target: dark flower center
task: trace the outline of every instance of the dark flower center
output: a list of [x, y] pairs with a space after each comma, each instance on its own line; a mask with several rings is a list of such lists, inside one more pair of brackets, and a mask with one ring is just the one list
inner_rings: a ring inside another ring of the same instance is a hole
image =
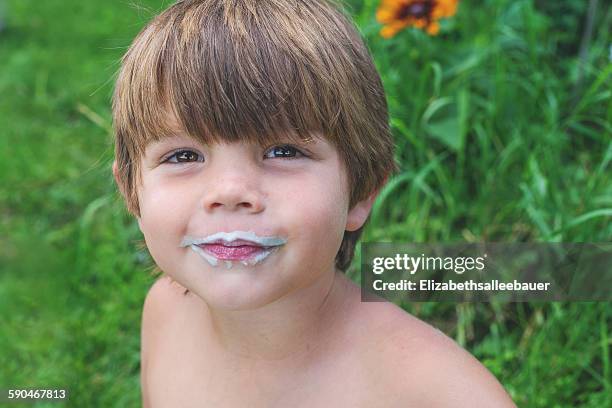
[[434, 5], [434, 2], [430, 0], [429, 1], [425, 0], [426, 1], [420, 1], [414, 2], [408, 5], [403, 7], [398, 11], [397, 15], [397, 19], [403, 19], [408, 17], [412, 17], [417, 19], [421, 19], [429, 16], [430, 15]]

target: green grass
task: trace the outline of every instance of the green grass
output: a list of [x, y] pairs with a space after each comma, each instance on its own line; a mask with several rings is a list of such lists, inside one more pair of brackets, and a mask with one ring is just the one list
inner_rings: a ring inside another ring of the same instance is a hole
[[[492, 0], [481, 2], [463, 0], [458, 15], [444, 23], [440, 36], [433, 37], [408, 29], [389, 41], [377, 36], [376, 1], [352, 1], [355, 18], [372, 51], [386, 87], [401, 171], [382, 192], [364, 237], [367, 241], [424, 242], [473, 242], [486, 241], [579, 242], [609, 241], [612, 237], [612, 111], [611, 96], [612, 66], [609, 55], [612, 12], [600, 1], [592, 36], [581, 58], [581, 47], [587, 4], [578, 0], [559, 2]], [[135, 222], [126, 214], [113, 185], [111, 173], [110, 93], [118, 60], [151, 12], [121, 2], [8, 0], [6, 28], [0, 35], [0, 201], [0, 388], [39, 386], [66, 387], [72, 394], [67, 406], [139, 406], [139, 316], [146, 291], [153, 280], [147, 270], [150, 259], [136, 244], [142, 238]], [[420, 303], [401, 306], [445, 331], [482, 361], [502, 382], [520, 407], [611, 406], [612, 386], [610, 363], [612, 309], [609, 303]], [[138, 1], [153, 11], [163, 8], [168, 1]], [[349, 274], [356, 276], [356, 261]]]

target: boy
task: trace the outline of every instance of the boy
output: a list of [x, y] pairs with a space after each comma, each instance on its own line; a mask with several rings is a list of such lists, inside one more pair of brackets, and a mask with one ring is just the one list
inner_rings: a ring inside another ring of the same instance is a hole
[[141, 379], [144, 407], [387, 407], [432, 406], [501, 407], [514, 406], [502, 387], [482, 365], [443, 334], [389, 303], [361, 303], [359, 288], [343, 274], [353, 257], [354, 247], [380, 187], [396, 169], [382, 84], [364, 44], [347, 18], [326, 0], [192, 0], [175, 3], [143, 29], [124, 56], [113, 99], [113, 114], [116, 138], [115, 178], [130, 212], [136, 216], [151, 255], [163, 274], [147, 294], [143, 310]]

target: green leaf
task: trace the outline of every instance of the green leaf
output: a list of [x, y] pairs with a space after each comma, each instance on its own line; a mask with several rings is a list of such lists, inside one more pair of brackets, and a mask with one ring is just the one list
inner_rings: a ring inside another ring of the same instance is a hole
[[455, 152], [458, 152], [461, 148], [461, 135], [459, 121], [456, 115], [427, 125], [426, 130], [432, 137], [438, 140]]

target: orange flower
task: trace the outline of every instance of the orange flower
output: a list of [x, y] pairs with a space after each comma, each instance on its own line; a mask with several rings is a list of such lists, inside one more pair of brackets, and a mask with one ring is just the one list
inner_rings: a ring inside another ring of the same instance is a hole
[[436, 35], [439, 31], [439, 19], [452, 16], [456, 13], [457, 5], [459, 0], [382, 0], [376, 14], [377, 21], [384, 25], [380, 32], [381, 36], [385, 38], [393, 37], [396, 33], [408, 26], [413, 26], [424, 30], [431, 35]]

